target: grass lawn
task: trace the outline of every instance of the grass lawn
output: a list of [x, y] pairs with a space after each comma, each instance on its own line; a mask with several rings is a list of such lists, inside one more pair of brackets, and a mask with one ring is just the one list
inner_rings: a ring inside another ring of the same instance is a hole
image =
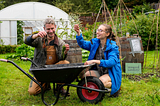
[[[64, 99], [62, 101], [61, 97], [56, 105], [59, 106], [110, 106], [156, 106], [160, 106], [160, 77], [156, 77], [154, 74], [154, 76], [150, 76], [150, 77], [143, 80], [138, 81], [130, 80], [126, 77], [123, 77], [122, 80], [121, 90], [120, 94], [118, 98], [109, 98], [107, 93], [106, 95], [102, 101], [95, 105], [96, 104], [90, 104], [81, 102], [77, 95], [75, 87], [70, 87], [70, 91], [71, 96]], [[41, 95], [33, 96], [29, 95], [27, 90], [29, 85], [30, 79], [26, 76], [18, 69], [15, 66], [10, 63], [2, 62], [0, 62], [0, 106], [44, 106], [44, 105], [41, 99]], [[14, 61], [15, 63], [27, 72], [28, 72], [29, 68], [30, 68], [31, 62], [27, 61]], [[45, 100], [51, 103], [54, 102], [55, 97], [54, 99], [53, 95], [52, 90], [45, 92]], [[150, 56], [147, 61], [147, 66], [152, 65], [153, 58], [149, 58], [152, 56]], [[0, 54], [0, 59], [4, 59], [4, 57], [10, 54]], [[154, 53], [150, 51], [148, 55], [152, 55]], [[76, 84], [78, 83], [74, 82], [72, 83]], [[146, 73], [147, 69], [145, 69]]]

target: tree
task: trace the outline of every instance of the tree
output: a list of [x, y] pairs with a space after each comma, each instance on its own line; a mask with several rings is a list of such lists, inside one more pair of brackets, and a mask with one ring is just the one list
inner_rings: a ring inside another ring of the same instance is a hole
[[77, 0], [79, 1], [71, 0], [55, 0], [51, 3], [54, 3], [52, 4], [59, 8], [63, 10], [68, 13], [84, 14], [85, 14], [89, 13], [89, 9], [90, 7], [88, 1], [89, 0]]
[[73, 9], [74, 5], [75, 4], [70, 1], [71, 0], [66, 0], [62, 2], [61, 1], [63, 0], [58, 0], [51, 2], [57, 7], [68, 13], [73, 12], [74, 12]]
[[[63, 10], [68, 13], [73, 13], [82, 14], [80, 15], [85, 14], [85, 15], [91, 13], [98, 13], [100, 7], [102, 2], [102, 0], [31, 0], [31, 1], [47, 3], [55, 6]], [[127, 7], [133, 8], [133, 6], [139, 5], [143, 5], [145, 3], [151, 3], [156, 2], [156, 3], [160, 0], [155, 0], [149, 1], [151, 0], [123, 0]], [[12, 5], [16, 3], [25, 2], [29, 2], [26, 0], [6, 0], [2, 2], [2, 0], [0, 0], [0, 9], [4, 8], [4, 6], [6, 7]], [[119, 0], [105, 0], [106, 3], [108, 8], [110, 9], [108, 10], [114, 9], [117, 5]]]
[[87, 14], [91, 12], [90, 9], [90, 5], [88, 1], [90, 0], [76, 0], [78, 1], [74, 0], [69, 0], [72, 1], [75, 5], [73, 9], [75, 10], [75, 13], [80, 14]]
[[102, 2], [101, 0], [88, 0], [88, 2], [90, 5], [90, 11], [95, 12], [93, 13], [98, 13], [99, 10]]
[[127, 6], [132, 8], [133, 6], [137, 5], [141, 5], [147, 1], [145, 0], [124, 0], [124, 1]]
[[4, 3], [6, 2], [1, 0], [0, 1], [0, 10], [4, 8], [5, 7]]

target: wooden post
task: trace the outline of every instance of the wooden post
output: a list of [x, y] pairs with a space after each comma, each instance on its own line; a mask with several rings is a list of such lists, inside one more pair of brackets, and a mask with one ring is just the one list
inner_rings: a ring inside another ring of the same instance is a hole
[[[155, 49], [157, 54], [156, 55], [158, 59], [158, 29], [159, 23], [158, 25], [159, 19], [159, 12], [158, 10], [157, 21], [157, 25], [156, 38], [156, 45]], [[160, 60], [157, 60], [159, 61], [155, 61], [157, 62], [156, 69], [156, 70], [158, 74], [158, 69], [160, 65], [158, 64]], [[160, 10], [160, 9], [159, 8], [159, 10]], [[160, 58], [160, 57], [159, 56], [159, 58]]]
[[[158, 73], [158, 70], [160, 72], [160, 51], [159, 50], [158, 69], [157, 69], [157, 73]], [[158, 4], [159, 10], [160, 10], [160, 5]], [[158, 17], [159, 17], [159, 11], [158, 11]], [[159, 74], [160, 75], [160, 73]], [[158, 31], [157, 32], [158, 32]], [[159, 49], [160, 50], [160, 49]], [[157, 50], [158, 51], [158, 50]]]
[[126, 8], [128, 12], [132, 18], [132, 20], [134, 24], [138, 35], [139, 35], [139, 33], [136, 25], [134, 19], [133, 21], [133, 17], [129, 11], [123, 0], [122, 1], [122, 2]]
[[160, 73], [160, 50], [159, 52], [159, 56], [158, 65], [158, 69]]
[[151, 37], [152, 29], [154, 24], [154, 21], [156, 17], [156, 13], [154, 16], [153, 23], [152, 21], [153, 24], [152, 24], [150, 33], [148, 41], [146, 54], [145, 59], [145, 63], [144, 67], [146, 67], [147, 57], [149, 46], [150, 39]]
[[92, 38], [94, 38], [94, 34], [96, 23], [98, 19], [100, 12], [101, 9], [103, 5], [103, 0], [102, 3], [97, 16], [96, 19], [94, 27], [93, 34]]
[[106, 24], [107, 24], [107, 20], [106, 13], [105, 5], [105, 1], [103, 0], [104, 7], [105, 19]]
[[121, 10], [122, 8], [122, 4], [121, 0], [120, 1], [120, 26], [121, 36], [122, 38], [122, 18], [121, 20], [122, 16]]
[[[116, 26], [115, 28], [114, 23], [112, 17], [108, 8], [107, 5], [105, 5], [106, 8], [108, 13], [109, 13], [110, 18], [112, 22], [113, 28], [115, 31], [116, 41], [118, 46], [119, 46], [120, 57], [121, 67], [122, 65], [121, 52], [121, 46], [119, 41], [119, 37], [117, 35]], [[103, 2], [106, 4], [105, 1]]]

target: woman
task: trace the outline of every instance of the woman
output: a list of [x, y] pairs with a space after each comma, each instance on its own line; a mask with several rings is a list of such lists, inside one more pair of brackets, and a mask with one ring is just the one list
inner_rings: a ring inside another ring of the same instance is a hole
[[90, 71], [85, 72], [86, 76], [94, 76], [99, 78], [102, 82], [106, 88], [111, 88], [111, 96], [117, 97], [118, 96], [121, 84], [121, 80], [122, 74], [120, 62], [119, 55], [118, 47], [116, 44], [115, 39], [116, 41], [115, 37], [112, 32], [112, 28], [108, 25], [104, 24], [100, 25], [96, 32], [97, 36], [97, 37], [90, 40], [91, 41], [86, 41], [84, 40], [82, 35], [80, 32], [79, 26], [77, 23], [74, 27], [74, 29], [77, 33], [76, 37], [78, 45], [82, 48], [87, 50], [91, 52], [90, 53], [87, 61], [84, 63], [85, 65], [90, 64], [96, 63], [96, 66], [90, 69]]

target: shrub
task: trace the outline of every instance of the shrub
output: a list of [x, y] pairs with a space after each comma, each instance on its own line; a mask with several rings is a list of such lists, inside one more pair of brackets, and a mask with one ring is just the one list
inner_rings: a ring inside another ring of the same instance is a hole
[[[136, 16], [138, 17], [134, 20], [138, 31], [139, 33], [140, 38], [141, 36], [143, 46], [145, 50], [146, 50], [148, 42], [151, 29], [152, 28], [152, 32], [150, 40], [149, 49], [150, 50], [154, 50], [155, 48], [156, 38], [157, 18], [155, 18], [154, 23], [153, 22], [154, 16], [153, 14], [146, 15], [142, 14], [143, 15]], [[123, 35], [125, 35], [125, 32], [129, 32], [131, 34], [129, 35], [137, 34], [137, 32], [133, 21], [131, 20], [130, 20], [125, 24], [127, 25], [123, 25], [122, 28]], [[158, 32], [159, 38], [160, 38], [160, 32]], [[160, 43], [160, 39], [158, 40], [158, 44]], [[157, 28], [160, 29], [160, 26]], [[160, 25], [160, 21], [159, 19], [159, 23]], [[152, 25], [153, 24], [153, 28], [152, 26], [151, 28]]]
[[143, 5], [139, 5], [133, 6], [134, 8], [133, 9], [133, 13], [136, 14], [141, 14], [147, 12], [155, 10], [153, 9], [152, 9], [149, 3], [143, 3]]
[[17, 46], [18, 47], [17, 45], [0, 45], [0, 54], [10, 53], [14, 53]]
[[5, 58], [9, 59], [20, 59], [20, 57], [27, 57], [31, 59], [33, 59], [34, 55], [34, 48], [23, 43], [20, 47], [19, 45], [16, 49], [15, 48], [16, 54], [10, 55]]

